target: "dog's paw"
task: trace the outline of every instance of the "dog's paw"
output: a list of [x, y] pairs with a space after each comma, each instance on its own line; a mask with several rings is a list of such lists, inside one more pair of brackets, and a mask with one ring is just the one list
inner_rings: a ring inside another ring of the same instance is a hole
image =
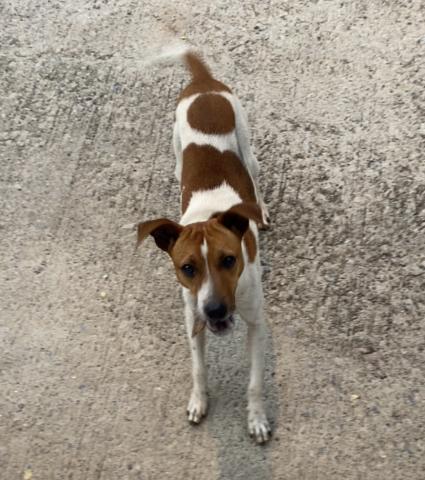
[[266, 230], [270, 229], [270, 216], [267, 208], [263, 200], [262, 202], [261, 200], [260, 205], [262, 216], [262, 221], [259, 225], [259, 229], [262, 230]]
[[248, 420], [248, 428], [250, 436], [255, 439], [257, 443], [261, 444], [267, 442], [271, 437], [271, 429], [268, 421], [264, 412], [260, 411], [256, 411], [249, 413]]
[[192, 391], [187, 410], [188, 419], [191, 423], [195, 424], [199, 424], [204, 416], [206, 415], [207, 409], [207, 398], [206, 394], [204, 394], [194, 391]]
[[264, 231], [266, 231], [270, 229], [270, 223], [268, 222], [265, 223], [264, 221], [258, 225], [259, 230]]

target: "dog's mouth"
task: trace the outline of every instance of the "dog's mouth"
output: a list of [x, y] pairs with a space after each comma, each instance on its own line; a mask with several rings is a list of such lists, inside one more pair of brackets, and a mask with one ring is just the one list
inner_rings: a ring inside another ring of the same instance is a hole
[[220, 320], [217, 321], [212, 324], [208, 321], [207, 322], [207, 327], [210, 331], [216, 335], [220, 336], [228, 334], [232, 329], [234, 325], [234, 319], [233, 315], [230, 315], [230, 316], [224, 319]]

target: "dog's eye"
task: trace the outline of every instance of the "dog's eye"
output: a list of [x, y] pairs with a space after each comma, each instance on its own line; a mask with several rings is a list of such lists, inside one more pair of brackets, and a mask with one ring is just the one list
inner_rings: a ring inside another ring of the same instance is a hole
[[222, 267], [229, 269], [233, 267], [234, 266], [236, 262], [236, 258], [233, 256], [229, 255], [229, 256], [224, 257], [221, 262]]
[[186, 264], [181, 267], [182, 272], [188, 277], [191, 278], [194, 276], [195, 272], [195, 271], [194, 267], [190, 264]]

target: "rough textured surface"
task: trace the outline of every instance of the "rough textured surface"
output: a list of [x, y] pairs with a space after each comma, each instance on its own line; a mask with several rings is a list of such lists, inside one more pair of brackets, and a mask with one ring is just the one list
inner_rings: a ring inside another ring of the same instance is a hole
[[[38, 2], [4, 2], [0, 8], [1, 161], [0, 274], [0, 478], [22, 478], [28, 468], [35, 479], [336, 479], [420, 479], [424, 474], [425, 161], [424, 9], [422, 1], [297, 1], [193, 2], [45, 0]], [[255, 446], [246, 435], [245, 398], [247, 371], [242, 324], [231, 339], [211, 339], [209, 351], [211, 408], [208, 419], [197, 429], [186, 424], [185, 409], [190, 389], [190, 365], [179, 292], [166, 256], [149, 243], [135, 254], [132, 223], [157, 216], [178, 217], [178, 187], [175, 180], [171, 136], [175, 99], [188, 76], [181, 66], [146, 66], [144, 60], [152, 48], [175, 33], [200, 47], [213, 71], [239, 94], [251, 120], [254, 146], [262, 166], [261, 184], [272, 215], [273, 229], [261, 236], [270, 329], [267, 378], [267, 405], [275, 430], [274, 440], [264, 448]]]

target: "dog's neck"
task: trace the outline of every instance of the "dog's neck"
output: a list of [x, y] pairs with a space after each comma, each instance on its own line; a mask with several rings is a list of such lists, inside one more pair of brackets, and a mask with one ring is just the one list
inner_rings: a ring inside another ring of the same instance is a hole
[[[180, 224], [185, 225], [208, 220], [212, 215], [218, 212], [224, 211], [241, 202], [241, 198], [235, 190], [224, 181], [221, 185], [213, 189], [205, 190], [200, 190], [193, 192], [187, 208], [181, 218]], [[183, 185], [182, 189], [186, 188]]]

